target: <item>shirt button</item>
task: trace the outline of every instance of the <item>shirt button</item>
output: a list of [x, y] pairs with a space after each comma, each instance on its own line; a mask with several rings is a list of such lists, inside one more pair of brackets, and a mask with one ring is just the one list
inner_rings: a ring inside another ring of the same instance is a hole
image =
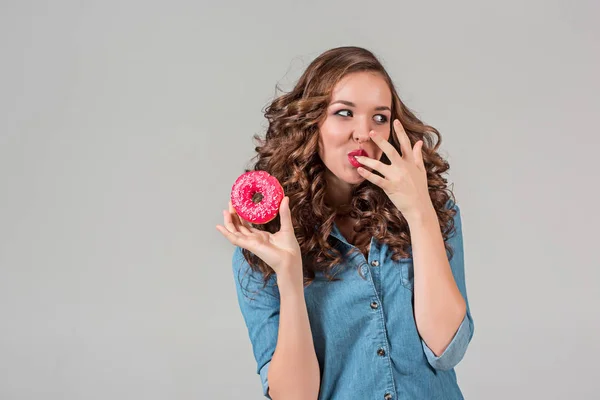
[[384, 396], [384, 398], [385, 400], [389, 400], [393, 398], [391, 394], [390, 393], [386, 393]]
[[379, 261], [377, 260], [373, 260], [371, 263], [371, 265], [375, 267], [379, 266]]
[[378, 303], [376, 302], [372, 302], [371, 304], [371, 308], [373, 309], [377, 309], [378, 307]]
[[383, 357], [386, 354], [384, 349], [383, 348], [379, 348], [381, 349], [378, 349], [377, 353], [378, 355]]

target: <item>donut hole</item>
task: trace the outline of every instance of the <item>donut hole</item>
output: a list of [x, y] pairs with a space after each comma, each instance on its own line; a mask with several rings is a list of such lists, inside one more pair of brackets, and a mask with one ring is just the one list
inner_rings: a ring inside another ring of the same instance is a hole
[[262, 193], [258, 192], [256, 192], [252, 197], [252, 202], [255, 204], [257, 204], [261, 202], [263, 198], [263, 197]]

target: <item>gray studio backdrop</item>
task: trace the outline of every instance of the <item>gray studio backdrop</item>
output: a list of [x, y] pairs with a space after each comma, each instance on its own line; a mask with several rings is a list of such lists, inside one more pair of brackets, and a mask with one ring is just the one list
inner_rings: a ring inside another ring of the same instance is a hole
[[595, 1], [401, 1], [367, 2], [265, 1], [261, 2], [135, 1], [1, 1], [0, 8], [0, 398], [4, 400], [63, 399], [261, 399], [260, 384], [243, 320], [238, 308], [230, 262], [233, 248], [216, 230], [232, 184], [254, 154], [252, 135], [267, 127], [261, 111], [274, 96], [276, 83], [288, 90], [313, 57], [333, 46], [358, 45], [374, 50], [388, 68], [404, 101], [426, 122], [438, 128], [443, 136], [442, 150], [451, 163], [450, 177], [463, 214], [468, 292], [477, 329], [471, 346], [457, 372], [467, 399], [596, 399], [598, 386], [600, 277], [597, 156], [600, 54], [599, 2]]

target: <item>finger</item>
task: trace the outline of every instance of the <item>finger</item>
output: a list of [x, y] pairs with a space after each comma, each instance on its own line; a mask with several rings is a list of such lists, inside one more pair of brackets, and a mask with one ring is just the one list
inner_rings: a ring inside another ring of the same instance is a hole
[[401, 155], [398, 152], [391, 143], [390, 143], [375, 131], [371, 131], [369, 134], [371, 138], [377, 146], [381, 148], [384, 153], [392, 163], [395, 163], [402, 159]]
[[251, 235], [252, 233], [252, 231], [245, 226], [241, 224], [239, 228], [241, 233], [245, 235]]
[[252, 233], [252, 231], [245, 226], [246, 225], [240, 224], [238, 226], [239, 232], [243, 234], [244, 235], [251, 235]]
[[240, 236], [238, 236], [230, 232], [229, 230], [224, 227], [220, 225], [216, 225], [217, 230], [219, 230], [233, 245], [240, 246]]
[[235, 226], [238, 227], [241, 225], [240, 217], [237, 214], [230, 200], [228, 203], [228, 210], [232, 217], [232, 221]]
[[399, 142], [401, 147], [401, 151], [403, 156], [406, 160], [413, 160], [412, 146], [409, 138], [407, 134], [399, 120], [395, 119], [393, 124], [394, 128], [394, 131]]
[[232, 216], [232, 219], [233, 223], [241, 233], [247, 235], [251, 234], [251, 229], [247, 224], [247, 222], [240, 217], [237, 213], [232, 204], [230, 200], [229, 203], [229, 211]]
[[424, 166], [423, 151], [424, 141], [420, 140], [415, 146], [413, 151], [414, 153], [414, 157], [415, 161], [420, 168], [424, 170]]
[[224, 222], [225, 228], [230, 232], [234, 234], [239, 233], [240, 233], [237, 228], [234, 224], [233, 222], [231, 213], [225, 210], [223, 210]]
[[378, 160], [372, 159], [368, 157], [360, 156], [355, 156], [356, 160], [362, 164], [362, 165], [370, 168], [381, 173], [385, 177], [389, 176], [390, 172], [389, 165], [387, 165]]
[[369, 181], [385, 190], [387, 189], [387, 180], [359, 166], [358, 171], [358, 172]]
[[255, 230], [251, 225], [249, 221], [247, 221], [240, 216], [234, 208], [231, 202], [231, 200], [229, 203], [230, 211], [234, 216], [236, 218], [236, 222], [239, 222], [238, 226], [243, 226], [247, 228], [249, 230]]
[[240, 218], [243, 222], [243, 227], [249, 231], [249, 233], [254, 233], [265, 232], [251, 226], [249, 222], [244, 220]]
[[220, 225], [216, 225], [216, 229], [220, 231], [233, 245], [241, 247], [246, 249], [250, 251], [256, 255], [258, 251], [256, 247], [256, 241], [249, 237], [245, 236], [238, 232], [236, 233], [232, 233], [227, 229]]
[[247, 221], [243, 219], [243, 218], [236, 214], [237, 219], [238, 217], [239, 223], [239, 229], [246, 234], [247, 234], [259, 231], [257, 229], [251, 226], [250, 222]]
[[285, 196], [281, 202], [279, 210], [281, 226], [280, 230], [287, 232], [293, 232], [293, 224], [291, 218], [291, 212], [289, 206], [289, 197]]

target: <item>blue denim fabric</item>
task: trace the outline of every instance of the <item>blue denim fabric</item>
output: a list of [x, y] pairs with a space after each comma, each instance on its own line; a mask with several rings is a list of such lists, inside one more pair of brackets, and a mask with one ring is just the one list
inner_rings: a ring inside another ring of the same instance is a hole
[[[411, 258], [392, 261], [387, 245], [382, 245], [372, 237], [368, 260], [360, 253], [347, 257], [337, 270], [341, 281], [329, 282], [321, 273], [317, 273], [315, 281], [305, 289], [305, 297], [315, 348], [321, 371], [320, 400], [409, 399], [464, 399], [456, 380], [454, 368], [462, 358], [474, 333], [474, 327], [467, 298], [464, 269], [463, 238], [459, 205], [448, 203], [458, 211], [455, 217], [456, 233], [448, 239], [454, 250], [450, 265], [459, 289], [467, 303], [467, 313], [449, 345], [440, 356], [436, 356], [418, 334], [413, 312], [413, 262]], [[247, 327], [265, 397], [269, 398], [267, 372], [276, 346], [279, 321], [279, 293], [275, 283], [277, 278], [273, 275], [266, 288], [262, 288], [262, 277], [250, 269], [241, 252], [241, 248], [235, 247], [232, 263], [239, 305]], [[336, 238], [336, 245], [343, 254], [351, 247], [335, 225], [331, 234]]]

